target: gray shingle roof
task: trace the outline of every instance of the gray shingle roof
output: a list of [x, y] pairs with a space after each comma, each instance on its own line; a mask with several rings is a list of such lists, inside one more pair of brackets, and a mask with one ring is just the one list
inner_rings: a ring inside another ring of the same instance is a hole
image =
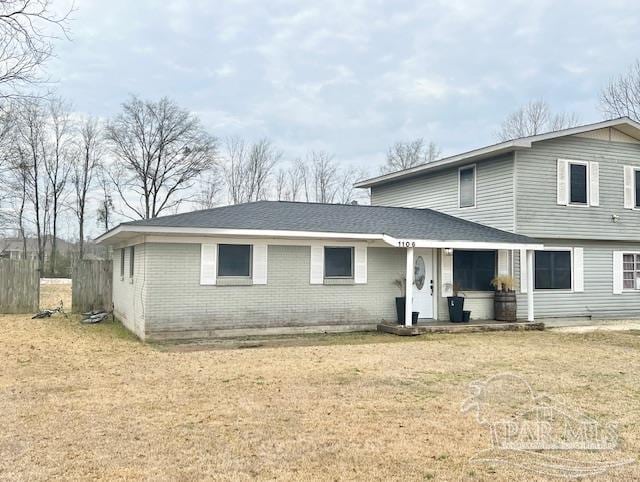
[[536, 242], [532, 238], [507, 232], [464, 220], [429, 209], [420, 209], [376, 206], [331, 204], [273, 201], [256, 202], [197, 211], [145, 220], [123, 223], [124, 226], [245, 229], [260, 230], [275, 230], [387, 235], [401, 239], [419, 239], [443, 241], [466, 241], [529, 244]]

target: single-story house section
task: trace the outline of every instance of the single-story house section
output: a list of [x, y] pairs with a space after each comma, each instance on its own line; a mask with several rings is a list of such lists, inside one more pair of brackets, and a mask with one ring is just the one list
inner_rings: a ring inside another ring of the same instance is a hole
[[[514, 249], [524, 254], [532, 277], [533, 251], [544, 247], [531, 238], [478, 224], [428, 209], [272, 201], [262, 201], [124, 223], [100, 236], [97, 242], [114, 247], [113, 313], [141, 339], [160, 340], [305, 332], [342, 331], [375, 329], [378, 322], [396, 322], [395, 297], [402, 295], [393, 281], [406, 277], [406, 321], [410, 323], [412, 311], [418, 311], [420, 319], [448, 320], [447, 297], [452, 295], [454, 276], [464, 278], [466, 285], [484, 289], [494, 275], [511, 273]], [[493, 315], [493, 298], [468, 296], [466, 308], [472, 310], [472, 319], [490, 319]], [[528, 290], [528, 320], [534, 319], [533, 290]]]

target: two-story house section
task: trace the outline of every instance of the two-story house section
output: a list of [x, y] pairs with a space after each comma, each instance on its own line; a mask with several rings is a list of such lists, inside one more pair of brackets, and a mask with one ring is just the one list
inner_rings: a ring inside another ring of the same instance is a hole
[[[535, 251], [533, 286], [528, 286], [526, 269], [521, 270], [521, 253], [508, 251], [509, 270], [517, 281], [519, 317], [526, 318], [526, 292], [534, 290], [537, 318], [570, 317], [640, 317], [640, 124], [626, 117], [587, 125], [508, 141], [360, 182], [355, 186], [371, 189], [371, 203], [375, 205], [430, 208], [471, 221], [535, 238], [544, 245], [544, 251]], [[475, 318], [492, 317], [492, 297], [488, 281], [499, 271], [504, 272], [504, 253], [487, 250], [453, 250], [453, 256], [438, 255], [438, 273], [441, 279], [452, 274], [453, 282], [465, 295]], [[446, 290], [440, 290], [439, 303], [446, 314]]]

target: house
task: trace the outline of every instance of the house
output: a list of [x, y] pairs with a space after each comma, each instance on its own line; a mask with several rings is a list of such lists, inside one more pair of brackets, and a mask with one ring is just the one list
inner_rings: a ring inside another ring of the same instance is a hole
[[[372, 330], [382, 321], [396, 321], [395, 297], [401, 295], [393, 281], [405, 276], [409, 288], [406, 306], [407, 320], [411, 320], [411, 311], [418, 311], [423, 319], [446, 319], [446, 302], [443, 296], [451, 290], [453, 249], [476, 250], [491, 249], [498, 253], [498, 272], [509, 272], [510, 251], [528, 250], [531, 254], [543, 246], [531, 238], [447, 215], [430, 209], [263, 201], [125, 223], [102, 235], [97, 242], [113, 247], [114, 257], [113, 294], [114, 312], [124, 325], [142, 339], [157, 340], [321, 331]], [[533, 319], [533, 296], [528, 299], [528, 319]]]
[[457, 287], [465, 296], [465, 306], [475, 319], [493, 319], [493, 293], [489, 283], [495, 275], [512, 275], [517, 281], [518, 319], [564, 317], [632, 317], [640, 314], [640, 125], [627, 117], [501, 143], [357, 183], [357, 187], [371, 189], [372, 206], [333, 205], [283, 202], [256, 202], [121, 224], [96, 240], [114, 249], [114, 310], [124, 324], [141, 338], [154, 340], [314, 331], [371, 330], [378, 323], [396, 321], [394, 280], [406, 277], [406, 321], [415, 310], [422, 320], [448, 320], [447, 299]]
[[[0, 238], [0, 258], [10, 259], [38, 259], [38, 242], [37, 238], [8, 237], [4, 238]], [[74, 244], [57, 237], [57, 252], [61, 255], [69, 255], [75, 248]], [[45, 252], [45, 263], [49, 260], [51, 244], [53, 240], [52, 236], [47, 236], [45, 243], [46, 247]], [[26, 246], [26, 258], [25, 257], [25, 244]]]
[[[627, 117], [514, 140], [478, 149], [407, 170], [384, 175], [358, 183], [358, 187], [371, 189], [372, 203], [376, 205], [434, 209], [457, 217], [537, 239], [544, 247], [535, 251], [533, 283], [529, 282], [523, 251], [512, 251], [509, 256], [509, 269], [518, 281], [518, 317], [526, 317], [526, 296], [534, 290], [536, 317], [541, 318], [570, 317], [590, 318], [638, 317], [640, 312], [640, 125]], [[475, 312], [491, 317], [491, 296], [487, 282], [491, 272], [498, 270], [495, 251], [453, 250], [453, 281], [458, 283]]]

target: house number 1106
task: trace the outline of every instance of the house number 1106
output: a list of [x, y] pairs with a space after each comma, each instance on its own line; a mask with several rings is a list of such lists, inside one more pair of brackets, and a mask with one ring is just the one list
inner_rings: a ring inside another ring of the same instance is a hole
[[398, 241], [399, 248], [400, 247], [415, 247], [416, 244], [415, 241]]

